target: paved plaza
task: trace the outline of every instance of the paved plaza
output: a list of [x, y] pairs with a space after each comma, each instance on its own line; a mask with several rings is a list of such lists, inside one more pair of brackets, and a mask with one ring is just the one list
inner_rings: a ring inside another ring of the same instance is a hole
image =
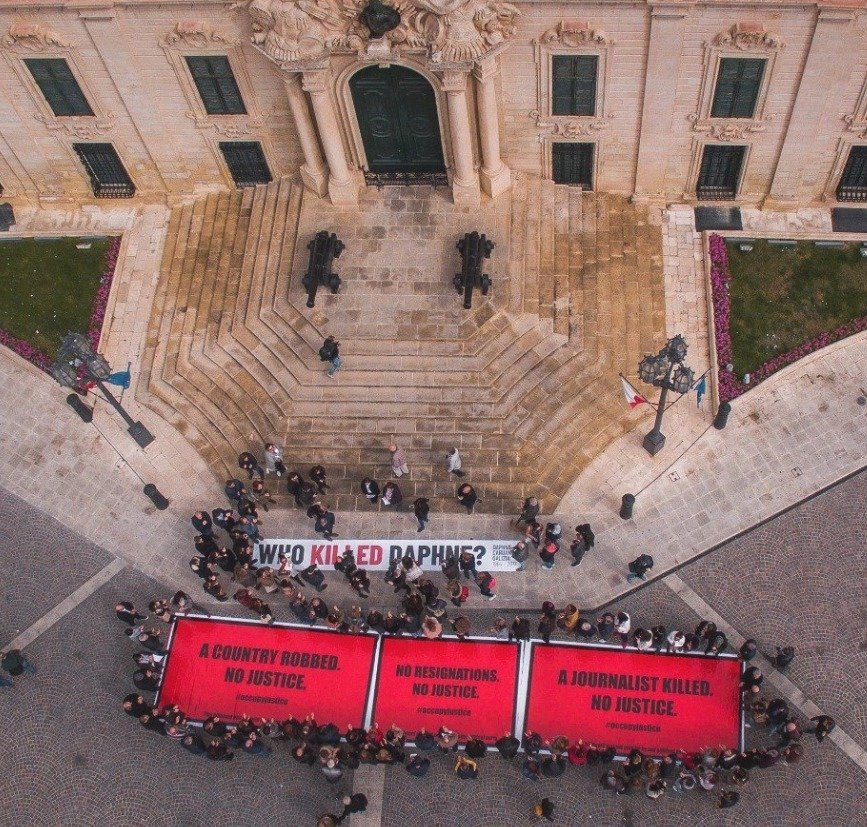
[[[858, 751], [867, 746], [862, 584], [867, 573], [865, 556], [867, 473], [861, 474], [679, 570], [677, 575], [644, 587], [616, 603], [638, 621], [687, 628], [711, 611], [720, 614], [730, 631], [754, 636], [765, 653], [779, 643], [793, 643], [799, 652], [787, 676], [802, 707], [812, 703], [838, 720], [838, 730], [820, 746], [805, 735], [806, 756], [800, 764], [755, 771], [736, 810], [716, 812], [711, 794], [667, 795], [653, 803], [642, 794], [614, 798], [600, 789], [590, 768], [569, 769], [563, 778], [532, 783], [520, 777], [519, 768], [491, 755], [482, 761], [480, 778], [474, 782], [456, 780], [445, 757], [434, 755], [429, 776], [415, 780], [400, 768], [361, 770], [343, 777], [340, 788], [366, 792], [381, 820], [353, 816], [350, 827], [376, 823], [391, 827], [413, 824], [448, 827], [468, 822], [495, 825], [526, 823], [532, 803], [545, 794], [557, 804], [556, 823], [614, 825], [776, 825], [792, 827], [862, 823], [867, 803], [867, 763]], [[118, 703], [131, 689], [132, 648], [113, 614], [113, 602], [126, 598], [141, 606], [167, 588], [129, 566], [111, 572], [107, 581], [82, 589], [116, 558], [3, 489], [0, 493], [0, 561], [14, 577], [3, 582], [0, 634], [4, 644], [24, 634], [69, 594], [78, 594], [73, 604], [25, 648], [39, 672], [19, 678], [15, 689], [0, 690], [0, 710], [8, 742], [0, 757], [0, 822], [42, 825], [146, 824], [158, 813], [161, 824], [182, 827], [223, 823], [314, 825], [318, 815], [336, 808], [337, 791], [318, 772], [299, 767], [280, 746], [268, 760], [240, 755], [229, 765], [196, 758], [125, 717]], [[479, 629], [488, 626], [496, 613], [488, 606], [469, 614]], [[702, 608], [698, 613], [678, 595], [684, 583]], [[769, 692], [779, 691], [786, 680], [771, 674]], [[856, 747], [840, 748], [845, 735]]]

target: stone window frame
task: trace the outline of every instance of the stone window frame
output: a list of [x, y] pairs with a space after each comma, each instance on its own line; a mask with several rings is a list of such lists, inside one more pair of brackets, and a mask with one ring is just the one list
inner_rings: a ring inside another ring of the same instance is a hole
[[[708, 132], [722, 131], [730, 124], [734, 124], [745, 132], [764, 132], [765, 124], [775, 116], [766, 114], [766, 108], [778, 53], [785, 47], [778, 37], [767, 32], [764, 27], [754, 24], [736, 24], [728, 30], [717, 35], [712, 41], [704, 43], [703, 64], [697, 111], [687, 116], [695, 131]], [[721, 64], [723, 58], [745, 58], [764, 59], [766, 63], [752, 118], [737, 118], [733, 117], [717, 118], [710, 116]]]
[[867, 145], [867, 79], [866, 77], [853, 112], [841, 115], [841, 119], [844, 124], [845, 134], [839, 139], [835, 156], [821, 197], [824, 202], [849, 204], [853, 202], [838, 202], [836, 193], [852, 147]]
[[[262, 112], [243, 52], [243, 42], [241, 38], [231, 41], [201, 22], [194, 30], [182, 29], [180, 24], [160, 42], [190, 108], [186, 114], [198, 129], [207, 130], [222, 125], [224, 129], [243, 127], [255, 123], [258, 127], [262, 121]], [[186, 61], [186, 57], [225, 57], [237, 82], [246, 113], [237, 115], [209, 115]]]
[[[278, 180], [283, 174], [268, 136], [263, 127], [265, 120], [243, 53], [244, 42], [242, 38], [232, 39], [225, 37], [204, 21], [184, 21], [176, 25], [174, 29], [159, 41], [189, 106], [186, 115], [203, 135], [226, 185], [234, 189], [235, 183], [219, 145], [220, 141], [259, 141], [274, 180]], [[228, 60], [247, 112], [243, 114], [208, 114], [186, 61], [186, 56], [223, 56]]]
[[[587, 134], [583, 134], [572, 137], [560, 134], [548, 136], [543, 148], [544, 156], [543, 161], [544, 179], [553, 181], [553, 144], [573, 143], [593, 144], [593, 157], [591, 177], [592, 186], [591, 190], [581, 190], [585, 192], [599, 192], [599, 176], [600, 154], [601, 141]], [[557, 185], [568, 186], [574, 186], [566, 183]]]
[[[611, 50], [614, 44], [610, 37], [603, 31], [591, 28], [585, 21], [561, 21], [556, 27], [545, 32], [537, 39], [533, 41], [537, 71], [537, 100], [536, 119], [556, 124], [604, 121], [611, 116], [607, 110], [607, 93]], [[595, 115], [553, 115], [553, 57], [558, 56], [570, 56], [589, 55], [598, 57]]]
[[[600, 158], [604, 144], [598, 134], [609, 126], [614, 116], [608, 109], [609, 102], [607, 94], [611, 57], [614, 42], [604, 31], [592, 27], [587, 21], [563, 20], [533, 41], [537, 79], [537, 108], [529, 113], [539, 131], [538, 139], [542, 148], [542, 179], [553, 180], [553, 142], [594, 143], [593, 178], [594, 190], [598, 188]], [[553, 115], [553, 56], [592, 55], [598, 57], [596, 100], [596, 114], [592, 116]]]
[[[86, 140], [96, 140], [110, 131], [116, 123], [116, 115], [105, 108], [81, 67], [74, 47], [51, 45], [37, 50], [20, 43], [4, 43], [3, 52], [7, 62], [35, 105], [36, 110], [31, 116], [50, 132], [63, 132], [69, 136]], [[92, 115], [56, 115], [24, 61], [26, 59], [61, 59], [65, 61], [93, 113]]]
[[722, 201], [718, 203], [733, 203], [739, 201], [745, 195], [744, 188], [753, 147], [752, 143], [745, 137], [738, 137], [730, 140], [711, 137], [710, 139], [697, 138], [693, 139], [693, 149], [689, 172], [687, 179], [688, 185], [680, 198], [686, 203], [697, 203], [699, 199], [697, 193], [698, 181], [701, 169], [701, 165], [705, 146], [710, 145], [722, 146], [733, 145], [740, 145], [745, 147], [744, 155], [737, 186], [734, 197], [727, 201]]

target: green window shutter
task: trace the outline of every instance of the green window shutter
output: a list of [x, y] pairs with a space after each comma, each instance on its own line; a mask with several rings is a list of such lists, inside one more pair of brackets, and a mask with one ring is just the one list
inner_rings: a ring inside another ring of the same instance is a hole
[[746, 118], [753, 118], [764, 72], [766, 61], [762, 59], [721, 58], [720, 62], [715, 92], [710, 117], [721, 118], [727, 117]]
[[238, 86], [227, 57], [223, 56], [187, 56], [186, 61], [206, 111], [209, 115], [247, 114]]
[[260, 143], [254, 141], [250, 142], [220, 142], [219, 146], [235, 183], [238, 187], [253, 186], [257, 184], [270, 182], [272, 177]]
[[552, 58], [552, 115], [595, 116], [598, 66], [598, 55], [557, 55]]
[[93, 112], [65, 59], [59, 58], [27, 58], [24, 62], [52, 110], [55, 116], [61, 117], [70, 116], [93, 116]]

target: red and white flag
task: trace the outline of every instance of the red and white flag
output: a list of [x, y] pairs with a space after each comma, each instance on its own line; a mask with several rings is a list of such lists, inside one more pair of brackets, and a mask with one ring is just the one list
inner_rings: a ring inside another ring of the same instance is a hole
[[632, 409], [643, 403], [647, 403], [646, 398], [641, 395], [623, 376], [621, 376], [622, 388], [626, 400]]

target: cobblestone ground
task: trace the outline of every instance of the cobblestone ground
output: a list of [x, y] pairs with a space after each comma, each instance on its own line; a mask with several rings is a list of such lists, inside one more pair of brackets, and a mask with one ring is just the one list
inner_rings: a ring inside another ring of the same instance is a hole
[[[314, 825], [317, 814], [334, 809], [338, 791], [315, 772], [299, 768], [280, 747], [270, 760], [241, 755], [230, 765], [193, 758], [165, 739], [144, 731], [119, 710], [119, 700], [131, 690], [132, 650], [111, 610], [116, 599], [129, 598], [141, 607], [166, 588], [128, 567], [73, 610], [26, 649], [40, 674], [18, 678], [15, 689], [0, 689], [0, 719], [8, 739], [0, 757], [0, 824], [57, 825], [152, 824], [186, 827], [219, 823]], [[864, 602], [858, 591], [864, 580], [867, 473], [862, 474], [680, 570], [679, 576], [736, 629], [756, 637], [766, 652], [776, 643], [791, 642], [799, 652], [788, 676], [860, 743], [864, 744]], [[382, 824], [388, 827], [449, 827], [462, 824], [499, 825], [529, 823], [529, 808], [545, 794], [557, 804], [557, 824], [636, 825], [821, 826], [865, 823], [867, 785], [863, 771], [829, 740], [820, 746], [808, 739], [803, 763], [754, 773], [735, 811], [715, 811], [713, 794], [668, 795], [653, 803], [642, 794], [613, 798], [598, 788], [595, 772], [570, 769], [562, 780], [530, 782], [520, 777], [519, 767], [489, 755], [476, 782], [455, 780], [446, 758], [435, 754], [428, 778], [415, 780], [398, 768], [385, 772]], [[112, 558], [0, 488], [0, 563], [12, 574], [4, 590], [0, 646], [39, 617]], [[639, 590], [618, 603], [639, 623], [688, 628], [699, 619], [662, 580]], [[495, 602], [467, 610], [477, 631], [484, 631], [504, 608]], [[334, 597], [341, 597], [343, 586], [330, 574]], [[237, 606], [225, 604], [221, 613], [240, 614]]]

